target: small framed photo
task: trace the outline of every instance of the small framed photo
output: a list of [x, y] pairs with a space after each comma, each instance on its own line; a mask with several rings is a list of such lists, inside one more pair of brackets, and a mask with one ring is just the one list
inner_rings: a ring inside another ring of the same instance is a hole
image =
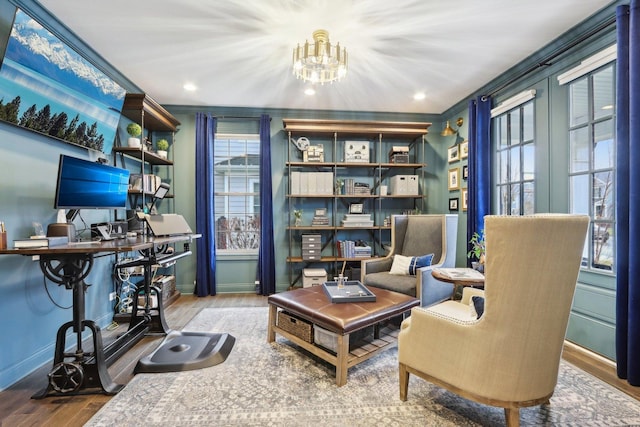
[[462, 168], [462, 179], [466, 181], [468, 178], [468, 165], [464, 165]]
[[468, 140], [464, 140], [460, 145], [460, 159], [466, 159], [468, 156]]
[[468, 205], [468, 190], [469, 189], [466, 188], [462, 189], [462, 209], [463, 211], [467, 211]]
[[315, 216], [320, 217], [328, 216], [327, 215], [327, 209], [325, 208], [319, 208], [315, 209]]
[[452, 211], [457, 211], [459, 210], [458, 203], [459, 202], [458, 198], [450, 198], [449, 201], [449, 210]]
[[460, 169], [458, 168], [452, 168], [454, 169], [449, 169], [448, 174], [448, 188], [450, 191], [459, 189], [460, 185], [459, 184], [459, 179]]
[[459, 160], [459, 145], [455, 145], [449, 148], [448, 149], [448, 162], [450, 163], [455, 162]]
[[362, 214], [364, 210], [363, 208], [363, 204], [361, 203], [351, 203], [349, 206], [349, 213], [352, 214]]

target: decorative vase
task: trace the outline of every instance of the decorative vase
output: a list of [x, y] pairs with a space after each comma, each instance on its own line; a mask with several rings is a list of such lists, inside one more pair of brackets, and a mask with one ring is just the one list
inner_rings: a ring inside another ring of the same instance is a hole
[[157, 150], [157, 155], [162, 158], [167, 159], [168, 153], [166, 150]]
[[139, 148], [141, 144], [140, 138], [133, 137], [129, 137], [131, 138], [128, 138], [128, 147], [135, 148]]

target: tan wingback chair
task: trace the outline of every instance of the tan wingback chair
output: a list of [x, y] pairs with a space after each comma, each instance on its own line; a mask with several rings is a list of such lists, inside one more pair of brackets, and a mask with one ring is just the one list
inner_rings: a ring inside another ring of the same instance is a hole
[[561, 355], [589, 221], [587, 216], [552, 214], [527, 216], [485, 216], [486, 255], [484, 299], [484, 313], [478, 318], [472, 315], [466, 294], [464, 302], [449, 301], [426, 308], [412, 308], [411, 316], [403, 321], [398, 340], [398, 350], [401, 400], [407, 400], [409, 375], [413, 374], [475, 402], [504, 408], [508, 426], [519, 426], [519, 408], [548, 402], [556, 386]]
[[[431, 270], [436, 267], [455, 267], [458, 219], [458, 215], [393, 215], [391, 227], [392, 247], [387, 257], [361, 261], [361, 282], [366, 285], [386, 289], [416, 297], [421, 300], [421, 306], [431, 305], [450, 298], [454, 287], [450, 284], [439, 281], [432, 277]], [[396, 254], [407, 256], [421, 256], [429, 254], [434, 254], [432, 265], [417, 269], [416, 276], [391, 275], [390, 271]]]

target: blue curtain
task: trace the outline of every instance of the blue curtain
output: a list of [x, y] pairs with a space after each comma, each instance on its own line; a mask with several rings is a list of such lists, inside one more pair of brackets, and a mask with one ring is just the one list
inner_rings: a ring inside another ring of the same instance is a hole
[[257, 293], [263, 295], [269, 295], [275, 293], [276, 286], [275, 273], [274, 246], [273, 221], [272, 184], [271, 164], [270, 131], [270, 117], [264, 113], [260, 118], [260, 219], [261, 223], [260, 230], [260, 244], [257, 269], [257, 277], [259, 284], [257, 289]]
[[640, 251], [640, 243], [637, 238], [640, 234], [640, 5], [638, 0], [632, 0], [629, 6], [625, 5], [617, 7], [617, 78], [616, 101], [616, 208], [616, 281], [617, 285], [616, 306], [616, 346], [617, 374], [634, 386], [640, 386], [640, 265], [637, 261]]
[[203, 113], [196, 113], [195, 135], [196, 139], [195, 156], [196, 217], [196, 231], [202, 235], [201, 239], [196, 239], [197, 257], [196, 284], [195, 294], [200, 297], [216, 294], [216, 254], [214, 200], [214, 138], [217, 120], [209, 114]]
[[[491, 145], [490, 131], [491, 127], [491, 98], [487, 96], [482, 96], [474, 100], [469, 101], [469, 128], [468, 183], [467, 242], [471, 239], [475, 231], [479, 233], [484, 230], [484, 216], [490, 214], [491, 198], [490, 190], [491, 166], [491, 157], [490, 153]], [[468, 259], [469, 266], [472, 260]]]

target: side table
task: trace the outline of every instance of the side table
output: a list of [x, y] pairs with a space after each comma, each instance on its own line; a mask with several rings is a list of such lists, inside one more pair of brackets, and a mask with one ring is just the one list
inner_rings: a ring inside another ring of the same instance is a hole
[[451, 298], [453, 300], [459, 287], [469, 286], [476, 287], [484, 287], [484, 275], [476, 270], [469, 268], [438, 268], [432, 270], [432, 276], [438, 280], [453, 284], [453, 292]]

